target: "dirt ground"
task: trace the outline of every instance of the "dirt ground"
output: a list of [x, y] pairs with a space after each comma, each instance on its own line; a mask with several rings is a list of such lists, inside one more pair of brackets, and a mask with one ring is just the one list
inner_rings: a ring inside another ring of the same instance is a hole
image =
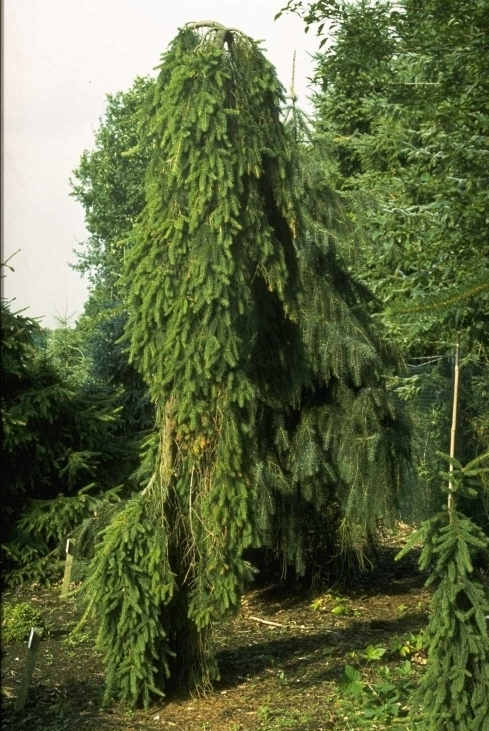
[[[2, 728], [12, 731], [170, 731], [273, 731], [277, 730], [314, 731], [357, 728], [345, 716], [338, 698], [338, 681], [347, 663], [352, 664], [368, 646], [388, 648], [393, 640], [418, 632], [427, 624], [430, 596], [424, 585], [425, 578], [417, 572], [414, 555], [397, 564], [393, 558], [403, 541], [397, 539], [384, 547], [375, 571], [348, 587], [335, 587], [318, 592], [284, 589], [279, 586], [256, 586], [245, 594], [239, 614], [215, 630], [221, 679], [212, 692], [202, 698], [183, 696], [166, 701], [148, 711], [128, 711], [116, 704], [102, 710], [100, 706], [104, 685], [103, 667], [100, 655], [94, 648], [94, 628], [78, 637], [70, 634], [80, 615], [74, 599], [60, 600], [59, 586], [48, 589], [32, 588], [6, 592], [4, 602], [30, 601], [41, 610], [50, 631], [42, 642], [27, 702], [23, 711], [14, 711], [14, 705], [27, 651], [27, 644], [4, 645], [2, 653]], [[372, 724], [366, 728], [381, 729], [385, 726]], [[396, 661], [387, 653], [386, 662]]]

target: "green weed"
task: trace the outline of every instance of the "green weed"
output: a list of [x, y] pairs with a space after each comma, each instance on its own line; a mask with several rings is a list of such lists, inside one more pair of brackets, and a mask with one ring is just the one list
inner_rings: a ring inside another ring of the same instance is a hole
[[392, 654], [397, 654], [402, 658], [409, 658], [416, 655], [424, 656], [423, 633], [411, 633], [403, 638], [397, 638], [392, 641], [389, 649]]
[[[349, 653], [357, 661], [358, 667], [347, 664], [338, 683], [341, 694], [339, 705], [344, 715], [357, 723], [356, 728], [371, 728], [373, 724], [382, 724], [381, 728], [403, 728], [408, 712], [409, 698], [415, 683], [415, 674], [411, 663], [407, 658], [399, 665], [393, 668], [383, 664], [372, 669], [372, 663], [377, 663], [387, 654], [387, 648], [369, 645], [363, 653]], [[415, 636], [409, 639], [399, 640], [391, 652], [405, 653], [402, 657], [406, 658], [411, 649], [415, 652]]]
[[315, 599], [309, 606], [313, 611], [326, 611], [332, 603], [333, 605], [329, 611], [336, 616], [360, 616], [360, 611], [353, 611], [349, 605], [350, 603], [350, 599], [339, 595], [334, 595], [329, 593]]

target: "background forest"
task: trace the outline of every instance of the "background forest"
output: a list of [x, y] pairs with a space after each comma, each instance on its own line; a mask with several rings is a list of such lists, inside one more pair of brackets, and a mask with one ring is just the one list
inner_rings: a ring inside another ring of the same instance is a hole
[[[405, 0], [401, 3], [291, 0], [281, 12], [296, 12], [321, 39], [312, 87], [313, 115], [306, 117], [292, 87], [286, 96], [271, 65], [251, 39], [215, 24], [185, 26], [163, 56], [157, 77], [137, 78], [131, 89], [109, 96], [92, 149], [83, 153], [72, 180], [72, 195], [83, 206], [89, 238], [78, 250], [75, 268], [90, 280], [90, 296], [80, 319], [49, 332], [2, 300], [2, 581], [8, 586], [58, 581], [67, 537], [75, 537], [83, 597], [100, 622], [99, 644], [105, 659], [107, 694], [134, 706], [181, 687], [207, 689], [219, 675], [212, 644], [212, 624], [239, 605], [241, 594], [256, 570], [276, 581], [304, 579], [316, 587], [353, 577], [373, 564], [382, 530], [402, 521], [422, 530], [422, 567], [434, 566], [433, 585], [442, 587], [452, 561], [459, 588], [450, 601], [464, 619], [449, 619], [447, 606], [433, 606], [443, 630], [427, 635], [432, 661], [420, 699], [431, 712], [433, 729], [488, 729], [483, 699], [467, 680], [459, 680], [468, 702], [432, 695], [437, 672], [470, 667], [456, 657], [443, 667], [455, 632], [479, 687], [487, 690], [489, 646], [483, 615], [488, 599], [471, 569], [487, 571], [489, 515], [489, 291], [489, 3], [485, 0]], [[460, 391], [455, 458], [448, 468], [456, 341], [460, 346]], [[464, 537], [463, 559], [440, 539], [457, 523]], [[476, 649], [458, 627], [474, 621]]]

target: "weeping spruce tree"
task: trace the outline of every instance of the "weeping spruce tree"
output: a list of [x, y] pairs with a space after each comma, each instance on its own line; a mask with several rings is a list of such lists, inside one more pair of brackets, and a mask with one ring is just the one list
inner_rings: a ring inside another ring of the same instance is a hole
[[145, 488], [126, 505], [102, 533], [86, 587], [99, 623], [99, 644], [105, 654], [108, 693], [132, 705], [180, 685], [195, 690], [207, 688], [219, 676], [212, 649], [212, 623], [238, 604], [241, 588], [251, 569], [244, 556], [247, 548], [268, 545], [280, 550], [286, 562], [304, 572], [312, 534], [318, 541], [324, 529], [335, 536], [330, 546], [361, 551], [378, 518], [392, 510], [407, 435], [387, 397], [383, 376], [388, 356], [366, 312], [366, 292], [352, 281], [337, 261], [325, 220], [313, 221], [311, 183], [324, 185], [317, 170], [312, 176], [300, 173], [305, 158], [315, 159], [311, 148], [299, 156], [297, 135], [291, 135], [282, 118], [283, 92], [274, 70], [253, 40], [238, 31], [207, 21], [184, 26], [163, 57], [159, 76], [141, 113], [142, 129], [155, 150], [147, 172], [145, 209], [128, 242], [125, 265], [129, 312], [127, 332], [132, 360], [144, 378], [157, 408], [157, 424], [144, 458]]

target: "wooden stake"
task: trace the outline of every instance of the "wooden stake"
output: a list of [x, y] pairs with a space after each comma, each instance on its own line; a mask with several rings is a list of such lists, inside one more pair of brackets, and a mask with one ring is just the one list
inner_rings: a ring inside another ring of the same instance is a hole
[[[454, 380], [453, 397], [452, 420], [450, 443], [450, 456], [453, 460], [455, 456], [456, 434], [458, 406], [459, 380], [460, 368], [459, 364], [460, 346], [460, 336], [458, 332], [455, 350], [455, 359]], [[449, 514], [451, 515], [454, 508], [454, 503], [453, 482], [450, 477], [449, 484], [448, 507]], [[454, 468], [452, 461], [449, 466], [449, 473], [452, 475]]]
[[65, 569], [62, 587], [61, 592], [61, 598], [65, 598], [68, 596], [70, 587], [71, 579], [71, 575], [74, 557], [74, 553], [75, 541], [72, 539], [68, 539], [66, 546], [66, 558]]
[[15, 705], [15, 710], [23, 710], [26, 700], [39, 649], [42, 636], [42, 628], [36, 627], [32, 627], [28, 642], [28, 649], [25, 667], [23, 672]]

